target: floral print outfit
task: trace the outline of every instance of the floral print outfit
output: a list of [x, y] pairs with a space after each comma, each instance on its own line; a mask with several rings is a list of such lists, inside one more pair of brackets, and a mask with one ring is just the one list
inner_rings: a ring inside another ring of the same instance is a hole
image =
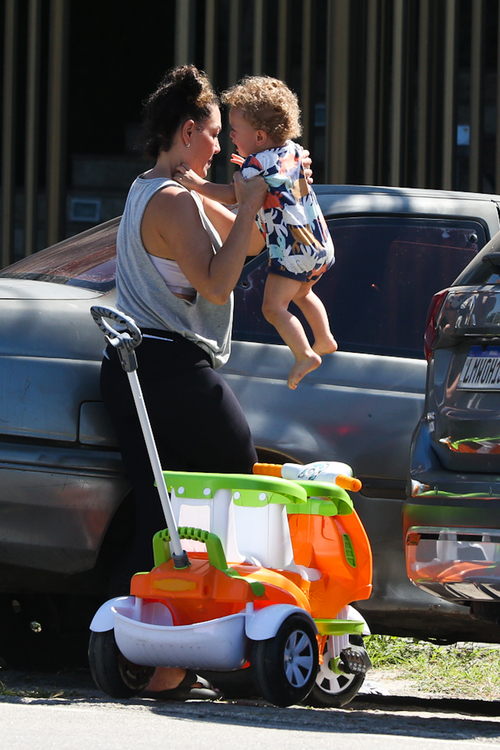
[[334, 249], [327, 225], [314, 192], [306, 182], [300, 157], [302, 147], [293, 141], [287, 141], [285, 145], [248, 156], [240, 169], [245, 180], [260, 174], [269, 185], [269, 191], [258, 217], [259, 226], [265, 238], [269, 258], [268, 271], [303, 282], [316, 281], [334, 262]]

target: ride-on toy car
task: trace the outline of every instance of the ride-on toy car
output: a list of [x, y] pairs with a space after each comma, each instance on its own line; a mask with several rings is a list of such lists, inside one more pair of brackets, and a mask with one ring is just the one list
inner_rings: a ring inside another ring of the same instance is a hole
[[[318, 705], [344, 705], [358, 690], [371, 663], [360, 639], [367, 625], [348, 603], [371, 596], [372, 559], [368, 539], [347, 492], [335, 482], [324, 482], [305, 466], [294, 481], [271, 475], [281, 473], [281, 467], [257, 463], [254, 475], [209, 474], [162, 471], [139, 384], [134, 349], [141, 343], [141, 332], [130, 318], [110, 308], [92, 307], [92, 314], [109, 342], [116, 347], [129, 378], [168, 526], [153, 537], [154, 570], [133, 575], [129, 596], [115, 598], [102, 605], [91, 622], [89, 661], [95, 682], [105, 693], [118, 698], [134, 696], [147, 686], [156, 666], [228, 671], [249, 666], [257, 692], [270, 702], [284, 707], [307, 699]], [[183, 550], [180, 539], [187, 541]]]

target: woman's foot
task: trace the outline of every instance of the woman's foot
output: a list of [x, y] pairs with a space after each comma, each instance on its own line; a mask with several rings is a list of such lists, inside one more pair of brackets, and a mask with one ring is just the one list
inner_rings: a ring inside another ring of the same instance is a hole
[[159, 700], [170, 700], [185, 701], [190, 699], [219, 700], [223, 697], [222, 693], [211, 685], [207, 680], [200, 676], [190, 669], [187, 670], [175, 668], [157, 668], [153, 677], [148, 686], [141, 694], [142, 697], [158, 699]]
[[287, 385], [291, 390], [295, 390], [301, 379], [308, 373], [318, 368], [322, 361], [321, 357], [314, 350], [311, 355], [301, 359], [297, 359], [295, 364], [288, 377]]

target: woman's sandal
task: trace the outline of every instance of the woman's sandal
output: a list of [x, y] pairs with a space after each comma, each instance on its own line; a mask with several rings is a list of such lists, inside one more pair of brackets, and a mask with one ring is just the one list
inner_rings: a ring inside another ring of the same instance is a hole
[[[164, 700], [185, 701], [190, 699], [219, 700], [224, 697], [222, 693], [211, 685], [206, 679], [198, 675], [193, 670], [188, 669], [185, 676], [176, 688], [158, 691], [151, 691], [145, 690], [140, 693], [140, 697], [151, 698], [159, 700]], [[196, 686], [201, 684], [201, 687]]]

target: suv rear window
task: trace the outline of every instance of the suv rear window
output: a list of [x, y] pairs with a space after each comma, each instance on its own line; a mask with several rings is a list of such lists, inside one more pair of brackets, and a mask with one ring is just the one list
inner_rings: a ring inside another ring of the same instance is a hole
[[[365, 217], [361, 218], [330, 218], [328, 224], [335, 246], [336, 262], [314, 288], [327, 307], [332, 330], [342, 350], [398, 356], [423, 358], [423, 336], [428, 306], [434, 293], [451, 284], [487, 241], [484, 225], [474, 220]], [[245, 268], [235, 291], [235, 339], [282, 343], [276, 331], [263, 318], [260, 308], [265, 277], [266, 258], [264, 254], [249, 263]], [[300, 313], [294, 305], [293, 311], [300, 317]]]

